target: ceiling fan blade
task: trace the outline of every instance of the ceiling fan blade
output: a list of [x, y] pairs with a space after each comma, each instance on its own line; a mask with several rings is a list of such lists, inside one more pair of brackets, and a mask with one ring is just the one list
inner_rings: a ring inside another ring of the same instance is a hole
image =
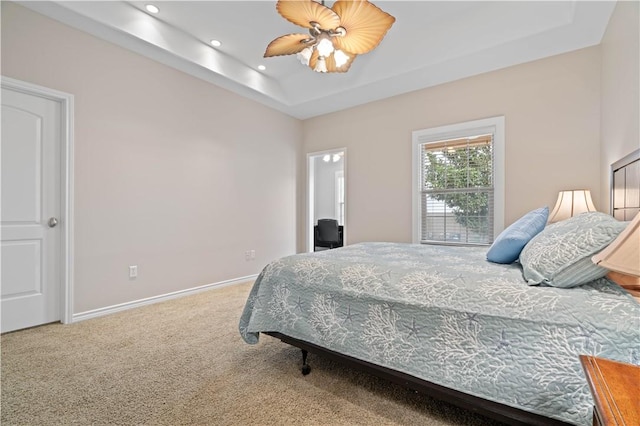
[[317, 22], [322, 29], [334, 29], [340, 24], [340, 17], [331, 9], [323, 5], [312, 0], [278, 0], [276, 7], [277, 11], [287, 20], [295, 24], [305, 28], [312, 28], [311, 22]]
[[287, 55], [295, 54], [303, 50], [308, 45], [303, 41], [310, 40], [310, 36], [307, 34], [288, 34], [274, 39], [267, 47], [264, 54], [264, 58], [269, 57]]
[[318, 49], [313, 49], [312, 55], [311, 55], [308, 66], [313, 70], [315, 70], [317, 63], [319, 59], [319, 54], [317, 50]]
[[369, 52], [378, 45], [395, 21], [395, 18], [377, 7], [366, 0], [337, 0], [331, 8], [340, 16], [340, 24], [346, 31], [346, 35], [342, 37], [334, 37], [334, 43], [338, 49], [356, 54], [363, 54]]

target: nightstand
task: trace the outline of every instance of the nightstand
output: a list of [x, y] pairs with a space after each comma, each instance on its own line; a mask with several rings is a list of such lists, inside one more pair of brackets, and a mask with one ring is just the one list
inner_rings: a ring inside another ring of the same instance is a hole
[[633, 296], [636, 300], [640, 302], [640, 277], [635, 277], [628, 275], [617, 273], [619, 272], [611, 271], [605, 277], [614, 282], [624, 289]]
[[618, 425], [640, 425], [640, 367], [630, 364], [623, 363], [587, 355], [579, 355], [594, 401], [593, 426]]

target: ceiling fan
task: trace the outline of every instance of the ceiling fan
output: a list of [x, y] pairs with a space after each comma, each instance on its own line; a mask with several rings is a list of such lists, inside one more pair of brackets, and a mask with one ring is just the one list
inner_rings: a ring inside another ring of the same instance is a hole
[[264, 57], [269, 57], [296, 54], [301, 62], [317, 72], [347, 72], [356, 56], [367, 53], [377, 46], [395, 21], [395, 18], [366, 0], [337, 0], [330, 9], [324, 5], [324, 0], [320, 3], [313, 0], [278, 0], [276, 8], [282, 17], [295, 24], [308, 29], [310, 34], [288, 34], [275, 39], [267, 46]]

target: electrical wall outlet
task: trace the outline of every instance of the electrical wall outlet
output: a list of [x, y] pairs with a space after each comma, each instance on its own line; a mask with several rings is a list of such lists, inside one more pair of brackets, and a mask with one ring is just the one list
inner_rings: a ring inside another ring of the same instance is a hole
[[245, 251], [245, 260], [247, 261], [251, 260], [251, 252], [249, 251]]
[[251, 260], [255, 260], [256, 256], [256, 252], [255, 250], [251, 250], [250, 252], [250, 256]]
[[137, 278], [138, 272], [138, 266], [136, 265], [130, 265], [129, 268], [129, 277], [130, 279], [134, 279]]

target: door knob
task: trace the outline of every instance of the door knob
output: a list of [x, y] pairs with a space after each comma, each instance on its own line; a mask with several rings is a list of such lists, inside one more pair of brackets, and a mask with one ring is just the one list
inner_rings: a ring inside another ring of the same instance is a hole
[[54, 217], [51, 217], [48, 221], [48, 226], [51, 228], [55, 227], [58, 223], [58, 219]]

